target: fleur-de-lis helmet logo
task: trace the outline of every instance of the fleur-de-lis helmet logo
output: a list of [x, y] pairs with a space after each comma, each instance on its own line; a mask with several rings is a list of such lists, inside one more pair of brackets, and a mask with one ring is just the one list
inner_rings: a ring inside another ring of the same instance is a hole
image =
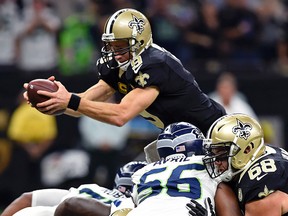
[[131, 20], [128, 24], [129, 28], [133, 29], [135, 26], [136, 28], [137, 33], [141, 34], [144, 30], [144, 27], [145, 23], [143, 19], [139, 18], [138, 19], [135, 15], [131, 15], [133, 16], [133, 20]]
[[238, 136], [239, 138], [243, 138], [243, 139], [247, 140], [248, 138], [251, 134], [252, 127], [251, 124], [247, 123], [245, 123], [241, 122], [238, 118], [237, 121], [237, 125], [232, 128], [232, 132]]

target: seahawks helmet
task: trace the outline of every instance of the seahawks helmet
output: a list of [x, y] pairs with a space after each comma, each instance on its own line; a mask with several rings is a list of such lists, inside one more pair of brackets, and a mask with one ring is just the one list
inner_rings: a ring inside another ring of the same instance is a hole
[[[207, 140], [204, 141], [205, 143], [204, 147], [207, 153], [203, 160], [209, 175], [213, 178], [219, 177], [222, 181], [229, 181], [236, 175], [248, 167], [257, 158], [263, 154], [265, 150], [263, 130], [257, 121], [249, 116], [244, 114], [231, 114], [229, 115], [225, 115], [214, 122], [209, 129], [207, 135]], [[218, 169], [217, 162], [224, 160], [228, 161], [228, 170]]]
[[194, 155], [204, 155], [202, 144], [203, 144], [204, 135], [202, 133], [197, 127], [189, 123], [185, 122], [176, 122], [178, 123], [173, 123], [167, 126], [162, 133], [158, 136], [157, 143], [157, 150], [159, 154], [160, 158], [165, 158], [170, 155], [178, 154], [186, 157]]
[[131, 177], [136, 171], [142, 168], [147, 165], [147, 162], [143, 161], [132, 161], [119, 168], [118, 172], [116, 174], [114, 182], [114, 188], [118, 189], [119, 191], [128, 196], [131, 193], [133, 185]]
[[[116, 68], [124, 65], [130, 62], [128, 59], [126, 62], [115, 64], [115, 60], [114, 57], [117, 53], [122, 55], [128, 52], [130, 53], [130, 58], [133, 59], [137, 56], [144, 50], [148, 48], [152, 43], [152, 33], [150, 24], [147, 18], [143, 14], [136, 10], [127, 8], [119, 10], [112, 15], [106, 22], [104, 28], [104, 32], [102, 35], [102, 41], [104, 42], [104, 46], [101, 51], [102, 59], [106, 64], [110, 68]], [[127, 47], [117, 50], [113, 50], [110, 45], [110, 43], [116, 41], [127, 41]]]

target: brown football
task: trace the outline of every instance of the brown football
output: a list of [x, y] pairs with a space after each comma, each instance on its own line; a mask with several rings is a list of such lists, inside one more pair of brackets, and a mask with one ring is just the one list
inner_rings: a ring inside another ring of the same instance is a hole
[[[52, 92], [56, 92], [58, 89], [58, 87], [54, 82], [47, 79], [35, 79], [31, 81], [28, 84], [27, 92], [29, 100], [33, 107], [36, 107], [36, 104], [39, 103], [43, 102], [49, 99], [49, 97], [45, 97], [47, 96], [37, 94], [37, 93], [38, 90], [42, 90]], [[65, 112], [65, 108], [64, 110], [60, 110], [52, 114], [55, 115], [60, 115], [64, 113]]]
[[35, 107], [37, 103], [40, 103], [45, 101], [49, 99], [49, 97], [37, 94], [38, 89], [39, 90], [42, 90], [51, 92], [55, 92], [58, 90], [58, 86], [53, 82], [47, 79], [35, 79], [31, 81], [28, 84], [27, 92], [29, 100], [33, 107]]

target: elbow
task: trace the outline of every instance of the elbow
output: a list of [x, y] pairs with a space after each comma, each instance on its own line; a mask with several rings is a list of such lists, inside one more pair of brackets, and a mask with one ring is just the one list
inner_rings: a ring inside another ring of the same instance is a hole
[[120, 119], [119, 119], [115, 121], [114, 124], [115, 126], [120, 127], [124, 126], [127, 122], [127, 121]]
[[121, 127], [125, 125], [131, 118], [128, 118], [127, 116], [121, 115], [123, 116], [119, 116], [114, 119], [113, 124], [118, 127]]

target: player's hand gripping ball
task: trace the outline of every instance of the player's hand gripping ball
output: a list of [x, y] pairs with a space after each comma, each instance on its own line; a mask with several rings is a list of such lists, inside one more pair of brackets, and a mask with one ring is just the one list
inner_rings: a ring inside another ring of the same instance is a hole
[[[37, 92], [38, 90], [42, 90], [50, 92], [56, 92], [58, 89], [58, 87], [54, 82], [47, 79], [34, 79], [28, 83], [27, 93], [29, 100], [29, 101], [33, 107], [36, 107], [37, 103], [41, 103], [51, 98], [48, 97], [43, 95], [38, 94]], [[65, 111], [63, 110], [62, 110], [55, 113], [52, 115], [59, 115], [63, 113]]]

